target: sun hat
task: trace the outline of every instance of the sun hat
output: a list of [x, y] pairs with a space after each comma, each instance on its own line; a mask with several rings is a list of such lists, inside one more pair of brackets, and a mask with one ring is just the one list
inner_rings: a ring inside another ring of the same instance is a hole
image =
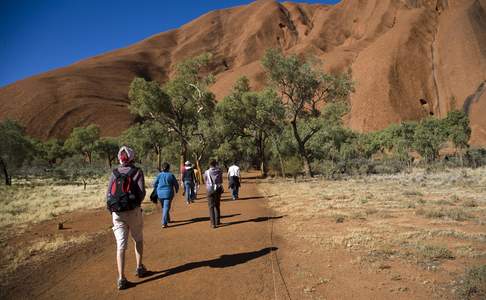
[[125, 164], [129, 163], [133, 161], [135, 157], [135, 155], [134, 151], [130, 148], [126, 146], [122, 146], [119, 151], [118, 153], [118, 157], [120, 164]]

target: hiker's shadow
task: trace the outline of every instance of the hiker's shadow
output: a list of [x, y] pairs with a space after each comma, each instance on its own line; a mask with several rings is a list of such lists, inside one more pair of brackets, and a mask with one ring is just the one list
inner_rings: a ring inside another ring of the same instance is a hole
[[275, 219], [280, 219], [284, 217], [286, 215], [282, 215], [282, 216], [269, 217], [269, 216], [255, 218], [246, 220], [236, 221], [225, 223], [223, 223], [219, 226], [221, 227], [234, 225], [251, 222], [262, 222]]
[[222, 197], [221, 200], [223, 202], [230, 201], [230, 202], [234, 201], [243, 200], [253, 200], [262, 199], [266, 197], [260, 196], [249, 196], [247, 197], [240, 197], [236, 199], [238, 200], [234, 200], [230, 197]]
[[155, 272], [148, 272], [147, 275], [148, 278], [136, 283], [133, 283], [135, 286], [141, 284], [160, 279], [173, 275], [187, 271], [203, 267], [220, 268], [232, 267], [233, 266], [245, 263], [251, 260], [258, 258], [278, 249], [277, 247], [269, 247], [256, 251], [248, 252], [226, 255], [222, 255], [218, 258], [214, 259], [196, 262], [187, 263], [176, 267], [164, 270]]
[[[187, 225], [195, 223], [208, 221], [211, 219], [208, 217], [198, 217], [194, 218], [185, 220], [171, 221], [169, 227], [175, 227]], [[221, 219], [234, 217], [240, 215], [240, 213], [236, 214], [233, 214], [220, 216]]]

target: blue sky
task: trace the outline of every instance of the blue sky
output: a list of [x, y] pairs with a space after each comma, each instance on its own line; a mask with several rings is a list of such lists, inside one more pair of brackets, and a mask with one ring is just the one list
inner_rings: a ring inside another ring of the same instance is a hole
[[[211, 10], [232, 7], [253, 2], [248, 0], [181, 0], [171, 1], [161, 0], [139, 1], [117, 0], [0, 0], [0, 87], [21, 79], [56, 68], [66, 66], [80, 60], [132, 44], [154, 34], [178, 27]], [[339, 0], [308, 0], [296, 2], [335, 4]]]

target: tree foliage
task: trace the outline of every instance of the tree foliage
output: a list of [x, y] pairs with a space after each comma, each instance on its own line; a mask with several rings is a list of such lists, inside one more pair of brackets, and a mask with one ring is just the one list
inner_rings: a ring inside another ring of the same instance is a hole
[[262, 64], [266, 72], [269, 79], [282, 95], [282, 103], [285, 107], [287, 120], [291, 127], [294, 136], [298, 151], [302, 159], [304, 170], [307, 176], [312, 176], [311, 164], [312, 154], [309, 149], [308, 144], [312, 137], [323, 128], [321, 109], [325, 103], [330, 103], [342, 101], [346, 101], [349, 95], [353, 90], [353, 84], [348, 75], [337, 75], [327, 74], [318, 69], [319, 65], [314, 63], [309, 59], [304, 59], [296, 55], [285, 56], [278, 50], [269, 50], [265, 54], [262, 60]]
[[96, 141], [93, 149], [96, 154], [107, 162], [108, 165], [111, 169], [114, 161], [116, 160], [119, 147], [118, 148], [118, 143], [117, 139], [108, 137], [103, 137]]
[[151, 119], [158, 122], [172, 131], [179, 138], [181, 151], [180, 154], [182, 162], [186, 159], [188, 147], [193, 132], [197, 130], [198, 120], [201, 118], [210, 118], [214, 108], [215, 103], [214, 94], [208, 90], [208, 86], [214, 81], [211, 75], [204, 75], [204, 69], [209, 63], [212, 55], [206, 54], [201, 55], [184, 61], [177, 65], [175, 74], [162, 88], [158, 83], [153, 81], [149, 82], [142, 78], [135, 78], [130, 86], [129, 94], [129, 98], [131, 102], [130, 109], [137, 114], [143, 117]]
[[428, 117], [428, 118], [421, 120], [417, 126], [414, 133], [413, 146], [416, 151], [428, 162], [436, 160], [439, 156], [439, 152], [441, 148], [447, 139], [447, 133], [444, 124], [441, 120], [432, 117]]
[[5, 179], [6, 186], [11, 184], [11, 172], [21, 167], [25, 160], [29, 159], [33, 151], [33, 146], [31, 140], [26, 137], [25, 134], [24, 128], [16, 122], [10, 120], [6, 120], [0, 123], [0, 167]]
[[92, 162], [92, 155], [95, 148], [96, 143], [100, 137], [100, 130], [98, 126], [92, 124], [86, 127], [80, 127], [74, 128], [71, 134], [65, 142], [64, 147], [69, 151], [73, 153], [78, 153], [84, 155], [87, 161], [91, 164]]

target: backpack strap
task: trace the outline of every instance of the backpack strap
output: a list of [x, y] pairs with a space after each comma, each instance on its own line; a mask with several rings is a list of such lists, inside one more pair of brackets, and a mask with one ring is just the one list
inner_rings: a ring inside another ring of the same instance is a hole
[[137, 175], [139, 170], [137, 167], [131, 167], [129, 172], [128, 170], [127, 176], [132, 178], [135, 183], [138, 179], [139, 178], [135, 178], [135, 175]]
[[134, 179], [133, 176], [137, 174], [136, 173], [140, 170], [136, 167], [132, 167], [127, 173], [127, 176], [132, 177], [132, 179]]
[[117, 178], [118, 178], [122, 175], [121, 174], [116, 167], [114, 170], [113, 168], [113, 175]]

